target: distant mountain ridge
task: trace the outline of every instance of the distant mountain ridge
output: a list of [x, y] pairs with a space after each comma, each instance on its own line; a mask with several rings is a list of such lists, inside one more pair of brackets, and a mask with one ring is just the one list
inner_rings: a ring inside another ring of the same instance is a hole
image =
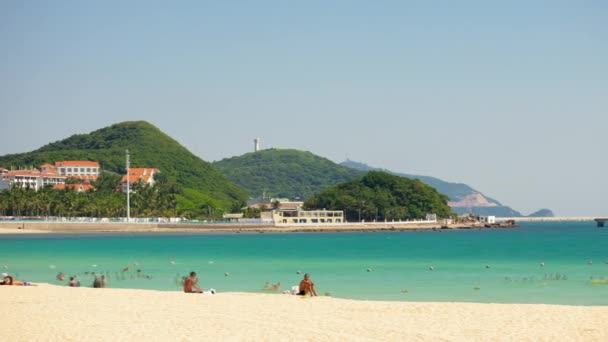
[[555, 216], [553, 212], [549, 209], [541, 209], [527, 216], [530, 217], [553, 217]]
[[403, 177], [413, 179], [418, 179], [436, 189], [441, 193], [446, 195], [451, 199], [448, 203], [454, 212], [459, 214], [492, 215], [502, 217], [523, 217], [521, 213], [509, 207], [502, 204], [498, 201], [485, 195], [465, 184], [447, 182], [434, 177], [414, 175], [399, 173], [384, 169], [372, 167], [364, 163], [348, 160], [339, 164], [343, 166], [362, 171], [366, 171], [379, 170]]
[[448, 204], [456, 214], [492, 215], [502, 217], [523, 217], [521, 213], [478, 191], [465, 184], [459, 183], [450, 183], [434, 177], [405, 174], [379, 168], [375, 168], [363, 163], [348, 160], [339, 164], [309, 152], [291, 149], [268, 149], [220, 160], [212, 164], [230, 180], [245, 189], [251, 197], [260, 197], [264, 194], [268, 197], [286, 197], [292, 199], [306, 200], [317, 194], [326, 188], [362, 177], [369, 171], [383, 171], [406, 178], [417, 179], [430, 186], [450, 198]]
[[66, 160], [92, 160], [100, 162], [103, 170], [121, 174], [125, 173], [126, 161], [125, 150], [129, 149], [131, 158], [131, 167], [157, 167], [163, 173], [173, 178], [182, 189], [181, 193], [177, 197], [178, 208], [183, 212], [190, 212], [196, 216], [204, 212], [227, 212], [240, 209], [247, 197], [245, 192], [227, 179], [209, 163], [194, 155], [172, 138], [153, 125], [145, 121], [132, 121], [119, 123], [85, 134], [77, 134], [65, 139], [48, 144], [32, 152], [0, 156], [0, 166], [7, 168], [32, 166], [37, 167], [44, 163]]

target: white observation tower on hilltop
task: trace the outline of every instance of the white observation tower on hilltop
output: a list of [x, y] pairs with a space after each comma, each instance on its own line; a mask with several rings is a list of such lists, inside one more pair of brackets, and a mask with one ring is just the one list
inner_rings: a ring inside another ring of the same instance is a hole
[[260, 149], [260, 138], [255, 138], [254, 141], [254, 152], [258, 152]]

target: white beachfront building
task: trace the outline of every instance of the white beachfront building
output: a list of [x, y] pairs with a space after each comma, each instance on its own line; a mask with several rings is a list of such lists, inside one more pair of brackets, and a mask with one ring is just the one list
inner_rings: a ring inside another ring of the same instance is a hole
[[[40, 166], [40, 169], [28, 169], [14, 170], [0, 169], [0, 175], [2, 182], [2, 188], [10, 188], [11, 186], [26, 187], [33, 189], [37, 191], [47, 185], [51, 185], [55, 188], [63, 188], [58, 185], [65, 185], [66, 178], [77, 178], [82, 180], [86, 183], [97, 179], [100, 173], [100, 167], [98, 162], [94, 161], [60, 161], [53, 164], [46, 163]], [[91, 188], [88, 184], [86, 188]]]
[[17, 170], [5, 172], [2, 176], [2, 181], [10, 186], [28, 187], [37, 191], [41, 188], [47, 185], [64, 184], [67, 177], [59, 175], [53, 172], [42, 172], [36, 169], [27, 169], [23, 170]]
[[317, 224], [340, 223], [344, 223], [344, 214], [342, 210], [335, 211], [327, 210], [303, 210], [298, 209], [294, 210], [272, 210], [272, 217], [275, 224]]

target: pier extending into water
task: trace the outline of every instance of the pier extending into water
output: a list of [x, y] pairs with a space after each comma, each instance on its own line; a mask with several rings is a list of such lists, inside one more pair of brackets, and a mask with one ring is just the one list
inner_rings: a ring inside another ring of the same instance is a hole
[[608, 222], [608, 218], [597, 218], [593, 220], [596, 221], [597, 225], [597, 227], [604, 227], [605, 223]]

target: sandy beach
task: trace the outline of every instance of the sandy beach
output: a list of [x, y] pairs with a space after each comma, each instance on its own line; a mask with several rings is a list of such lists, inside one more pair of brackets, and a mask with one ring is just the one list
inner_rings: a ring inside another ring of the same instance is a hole
[[5, 313], [0, 329], [0, 334], [4, 339], [14, 341], [106, 341], [111, 340], [134, 341], [423, 341], [519, 340], [524, 341], [608, 341], [608, 307], [593, 307], [546, 305], [387, 302], [359, 301], [324, 297], [304, 298], [282, 294], [223, 293], [212, 295], [190, 294], [144, 290], [75, 288], [41, 284], [35, 287], [0, 286], [0, 303]]
[[38, 229], [24, 229], [14, 224], [12, 225], [0, 224], [0, 235], [3, 234], [35, 234], [50, 233], [53, 231]]

